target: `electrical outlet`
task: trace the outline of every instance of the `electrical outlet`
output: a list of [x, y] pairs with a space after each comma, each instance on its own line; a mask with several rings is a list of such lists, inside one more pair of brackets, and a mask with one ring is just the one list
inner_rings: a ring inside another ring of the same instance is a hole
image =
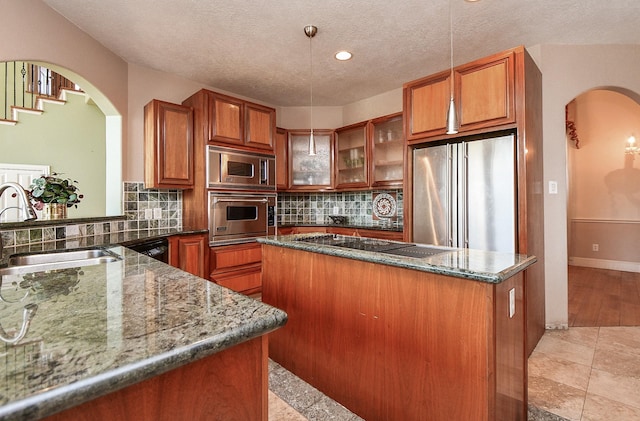
[[558, 185], [556, 181], [549, 181], [549, 194], [558, 194]]
[[592, 251], [597, 252], [599, 251], [599, 244], [595, 243], [593, 243], [592, 246]]
[[161, 219], [162, 217], [162, 208], [154, 208], [153, 211], [153, 219]]
[[509, 318], [513, 318], [514, 317], [516, 308], [515, 307], [516, 305], [515, 300], [516, 302], [515, 295], [515, 288], [513, 288], [509, 290]]
[[151, 209], [145, 209], [144, 214], [144, 218], [145, 220], [149, 220], [153, 218], [153, 210]]

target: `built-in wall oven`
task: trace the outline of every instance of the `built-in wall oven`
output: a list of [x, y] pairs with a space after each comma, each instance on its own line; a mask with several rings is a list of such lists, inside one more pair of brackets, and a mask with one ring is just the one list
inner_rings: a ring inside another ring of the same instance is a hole
[[207, 188], [213, 189], [256, 190], [275, 191], [275, 156], [271, 155], [244, 151], [216, 146], [207, 145]]
[[209, 242], [211, 246], [251, 241], [258, 237], [262, 237], [275, 234], [276, 226], [276, 194], [266, 193], [262, 194], [209, 191]]

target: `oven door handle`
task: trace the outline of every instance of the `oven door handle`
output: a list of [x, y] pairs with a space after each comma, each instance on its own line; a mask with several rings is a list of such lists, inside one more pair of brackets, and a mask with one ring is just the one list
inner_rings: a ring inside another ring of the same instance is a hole
[[214, 198], [213, 201], [214, 203], [229, 202], [250, 202], [267, 203], [268, 199], [265, 198], [261, 199], [244, 199], [220, 198]]

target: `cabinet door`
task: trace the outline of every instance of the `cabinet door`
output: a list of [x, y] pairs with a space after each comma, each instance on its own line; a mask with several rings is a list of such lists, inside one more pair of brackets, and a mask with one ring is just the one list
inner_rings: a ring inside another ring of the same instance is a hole
[[455, 69], [456, 89], [456, 95], [459, 106], [460, 129], [465, 131], [515, 122], [514, 101], [514, 52], [508, 52], [486, 58]]
[[402, 124], [402, 113], [373, 120], [371, 124], [371, 138], [370, 142], [371, 146], [371, 172], [370, 179], [372, 187], [387, 186], [402, 186], [404, 170], [404, 140]]
[[208, 248], [207, 237], [205, 234], [196, 235], [174, 236], [169, 239], [169, 248], [170, 264], [175, 267], [195, 275], [206, 279], [208, 266], [207, 263], [207, 254], [206, 252]]
[[367, 187], [368, 183], [368, 153], [366, 145], [367, 136], [366, 123], [361, 123], [336, 130], [335, 137], [335, 148], [336, 188], [348, 188]]
[[288, 171], [287, 164], [288, 160], [287, 147], [287, 131], [278, 127], [276, 130], [275, 145], [276, 167], [276, 189], [288, 189]]
[[245, 103], [245, 145], [253, 147], [263, 149], [273, 150], [274, 145], [275, 115], [275, 110], [271, 108], [251, 103]]
[[331, 132], [324, 130], [314, 130], [314, 137], [316, 145], [316, 155], [312, 156], [308, 154], [309, 138], [310, 136], [309, 131], [290, 131], [288, 148], [289, 158], [289, 184], [291, 189], [320, 190], [325, 190], [332, 187], [331, 173], [332, 171], [332, 152], [331, 141], [332, 137]]
[[214, 282], [233, 290], [247, 294], [252, 294], [261, 290], [261, 271], [262, 253], [261, 244], [254, 242], [235, 245], [221, 246], [210, 248], [210, 270], [209, 279]]
[[193, 111], [191, 107], [156, 100], [152, 100], [144, 108], [144, 116], [145, 124], [144, 129], [145, 147], [144, 160], [145, 188], [164, 188], [187, 189], [193, 188], [194, 182], [193, 151]]
[[446, 115], [450, 97], [450, 72], [444, 72], [433, 76], [405, 84], [404, 91], [404, 97], [406, 114], [405, 117], [405, 130], [408, 141], [420, 139], [439, 134], [444, 134], [446, 129]]
[[214, 93], [210, 93], [209, 98], [209, 140], [235, 144], [244, 144], [243, 115], [243, 102], [237, 99]]

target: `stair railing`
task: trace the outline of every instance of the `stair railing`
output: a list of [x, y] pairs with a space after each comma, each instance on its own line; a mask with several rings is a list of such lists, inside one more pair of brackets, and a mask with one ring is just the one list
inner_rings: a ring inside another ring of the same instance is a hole
[[2, 97], [3, 101], [1, 109], [0, 119], [8, 120], [12, 119], [12, 107], [35, 108], [36, 106], [37, 97], [45, 97], [58, 98], [62, 89], [81, 90], [75, 83], [61, 75], [43, 66], [26, 62], [17, 62], [4, 62], [4, 66], [0, 66], [0, 70], [4, 73], [3, 93]]

